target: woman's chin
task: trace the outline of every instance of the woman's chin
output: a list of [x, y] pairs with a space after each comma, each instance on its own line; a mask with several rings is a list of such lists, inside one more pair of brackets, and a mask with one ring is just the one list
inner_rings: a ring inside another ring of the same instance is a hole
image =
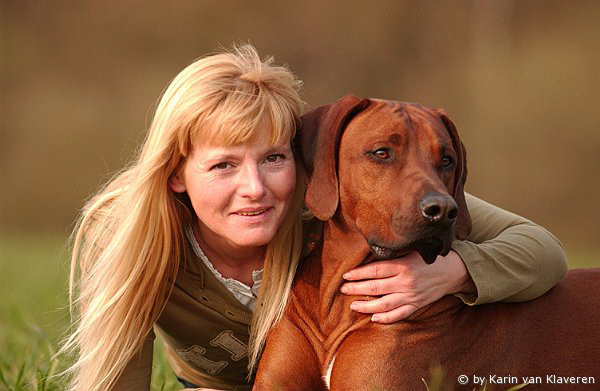
[[258, 238], [238, 239], [234, 242], [233, 242], [236, 247], [243, 248], [254, 249], [260, 247], [266, 247], [270, 241], [271, 241], [272, 237], [267, 237], [269, 238]]
[[235, 247], [242, 248], [254, 249], [258, 247], [264, 247], [268, 245], [275, 236], [275, 230], [254, 230], [250, 230], [250, 232], [245, 232], [242, 230], [238, 231], [236, 235], [229, 238], [230, 243], [232, 243]]

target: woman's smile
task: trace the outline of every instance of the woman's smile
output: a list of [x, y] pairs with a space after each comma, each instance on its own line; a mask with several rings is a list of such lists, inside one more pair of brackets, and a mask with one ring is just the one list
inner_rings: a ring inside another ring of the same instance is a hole
[[289, 142], [278, 145], [271, 145], [265, 136], [252, 143], [223, 147], [224, 146], [197, 145], [187, 160], [181, 173], [171, 179], [170, 185], [172, 190], [178, 192], [187, 192], [199, 221], [199, 232], [206, 242], [216, 245], [220, 250], [232, 249], [237, 252], [242, 248], [254, 248], [267, 245], [274, 236], [290, 206], [296, 183], [295, 165]]
[[248, 208], [232, 213], [234, 215], [244, 218], [244, 221], [251, 222], [259, 222], [263, 221], [268, 218], [272, 215], [272, 207], [264, 207], [260, 208]]

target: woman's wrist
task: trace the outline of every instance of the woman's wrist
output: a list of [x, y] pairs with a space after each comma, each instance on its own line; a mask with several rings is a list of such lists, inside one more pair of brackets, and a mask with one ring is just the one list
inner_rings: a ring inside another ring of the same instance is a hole
[[445, 260], [452, 271], [452, 275], [456, 277], [454, 280], [454, 284], [451, 288], [449, 294], [464, 293], [473, 294], [477, 292], [476, 287], [462, 259], [457, 252], [452, 250], [445, 256]]

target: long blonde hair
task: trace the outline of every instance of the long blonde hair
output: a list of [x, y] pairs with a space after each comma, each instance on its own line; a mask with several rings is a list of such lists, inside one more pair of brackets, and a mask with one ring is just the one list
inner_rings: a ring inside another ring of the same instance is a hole
[[[266, 128], [260, 126], [266, 117], [271, 123], [271, 139], [273, 144], [292, 140], [303, 106], [298, 93], [301, 84], [287, 68], [273, 65], [271, 57], [262, 62], [252, 45], [246, 44], [225, 52], [208, 56], [195, 61], [175, 77], [161, 97], [143, 147], [132, 165], [128, 167], [85, 205], [74, 233], [70, 283], [71, 306], [78, 304], [79, 316], [73, 332], [64, 345], [63, 351], [77, 351], [77, 360], [71, 368], [70, 390], [106, 390], [112, 387], [127, 363], [141, 348], [143, 340], [151, 330], [170, 294], [179, 265], [179, 260], [186, 255], [183, 226], [192, 222], [195, 216], [188, 203], [169, 189], [168, 181], [182, 166], [196, 141], [232, 145], [249, 141]], [[263, 283], [251, 327], [249, 351], [249, 373], [255, 368], [269, 328], [280, 318], [287, 301], [301, 249], [301, 233], [300, 212], [304, 189], [298, 179], [292, 206], [267, 249], [264, 264]]]

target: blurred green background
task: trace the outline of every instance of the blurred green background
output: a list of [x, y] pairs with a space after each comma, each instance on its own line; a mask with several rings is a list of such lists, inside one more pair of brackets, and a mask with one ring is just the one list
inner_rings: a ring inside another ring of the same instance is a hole
[[[240, 41], [253, 43], [262, 55], [274, 54], [276, 63], [287, 63], [304, 82], [302, 94], [309, 107], [327, 103], [346, 94], [419, 102], [428, 106], [444, 108], [455, 122], [469, 153], [468, 191], [547, 227], [563, 241], [572, 266], [600, 266], [600, 163], [600, 93], [598, 75], [600, 68], [600, 1], [511, 0], [443, 1], [392, 0], [216, 1], [187, 0], [168, 1], [0, 1], [0, 373], [13, 388], [21, 366], [29, 382], [37, 371], [50, 371], [40, 350], [56, 348], [54, 342], [68, 320], [66, 285], [68, 251], [64, 245], [77, 214], [85, 199], [129, 160], [142, 141], [157, 99], [170, 80], [196, 57]], [[20, 365], [26, 359], [35, 364]]]

